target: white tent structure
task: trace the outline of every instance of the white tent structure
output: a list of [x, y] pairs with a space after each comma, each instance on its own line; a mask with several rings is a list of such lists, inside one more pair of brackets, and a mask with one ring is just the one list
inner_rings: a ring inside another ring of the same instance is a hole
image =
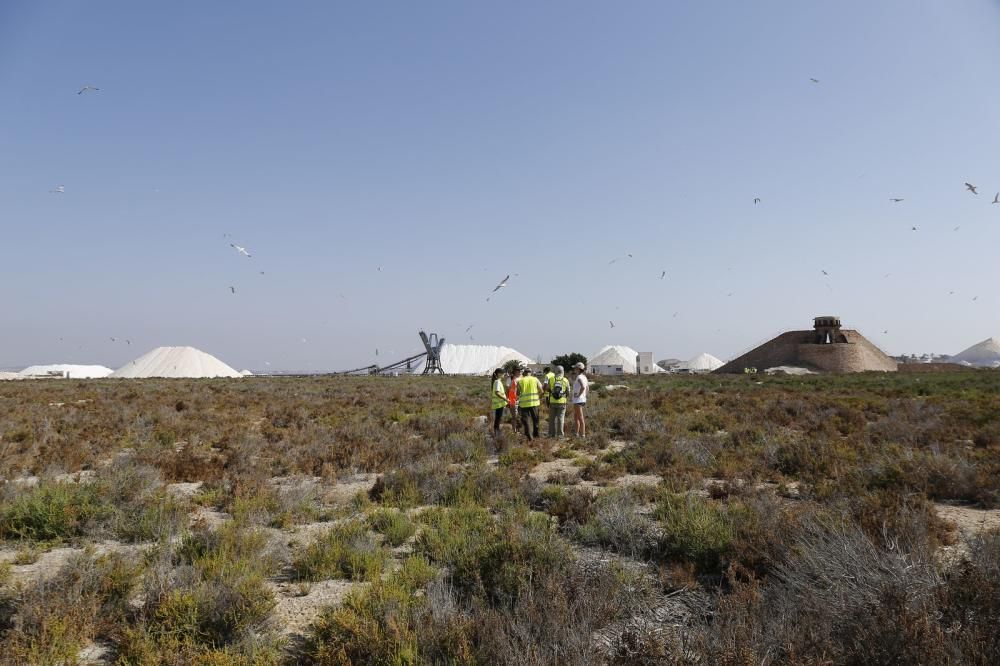
[[83, 378], [101, 378], [109, 376], [113, 371], [109, 368], [99, 365], [51, 364], [47, 365], [33, 365], [17, 373], [23, 378], [55, 376], [74, 379]]
[[991, 337], [983, 341], [972, 346], [949, 359], [949, 362], [978, 367], [1000, 367], [1000, 339]]
[[[446, 343], [441, 348], [441, 366], [445, 373], [451, 375], [484, 375], [512, 360], [516, 360], [525, 365], [533, 363], [530, 358], [511, 348], [503, 346], [477, 345], [457, 345]], [[421, 359], [414, 367], [411, 373], [416, 374], [422, 373], [425, 365], [425, 359]]]
[[211, 355], [189, 346], [180, 347], [161, 347], [154, 349], [113, 372], [110, 376], [117, 378], [215, 378], [219, 377], [238, 378], [242, 376], [239, 372]]
[[[622, 345], [608, 345], [601, 348], [593, 357], [588, 360], [589, 367], [599, 372], [600, 368], [621, 367], [623, 374], [637, 374], [637, 368], [636, 362], [639, 354], [630, 347]], [[662, 368], [654, 365], [654, 372], [663, 372]]]
[[721, 360], [708, 353], [702, 353], [689, 360], [682, 362], [676, 366], [676, 370], [682, 372], [690, 372], [694, 373], [711, 372], [725, 365]]

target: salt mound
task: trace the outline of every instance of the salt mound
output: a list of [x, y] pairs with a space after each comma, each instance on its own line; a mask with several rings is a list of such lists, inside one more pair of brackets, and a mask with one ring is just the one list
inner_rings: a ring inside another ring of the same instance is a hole
[[[441, 348], [441, 366], [446, 374], [467, 375], [484, 375], [512, 360], [516, 360], [526, 365], [533, 362], [530, 358], [511, 348], [503, 346], [477, 345], [455, 345], [446, 343]], [[425, 359], [421, 359], [411, 371], [415, 374], [422, 373], [426, 363]]]
[[110, 376], [117, 378], [201, 378], [226, 377], [239, 378], [241, 374], [215, 357], [192, 347], [161, 347], [154, 349], [113, 372]]
[[241, 371], [240, 370], [239, 374], [244, 377], [248, 377], [253, 376], [253, 372], [248, 369], [245, 369]]
[[24, 379], [20, 374], [16, 372], [0, 371], [0, 381], [13, 380]]
[[68, 378], [101, 378], [109, 376], [113, 371], [109, 368], [99, 365], [49, 364], [51, 365], [35, 365], [22, 370], [19, 374], [22, 378], [35, 377], [43, 377], [56, 375]]
[[817, 374], [810, 369], [797, 366], [774, 366], [776, 367], [771, 367], [764, 370], [765, 373], [770, 375], [777, 374], [783, 374], [795, 376], [800, 376]]
[[[621, 345], [607, 345], [597, 352], [589, 361], [589, 366], [621, 366], [623, 370], [623, 374], [637, 374], [637, 366], [636, 361], [639, 353], [627, 346]], [[659, 366], [655, 366], [654, 372], [662, 372], [663, 370]]]
[[702, 353], [680, 364], [676, 368], [681, 371], [694, 372], [711, 372], [725, 365], [721, 360], [708, 353]]
[[949, 362], [978, 367], [1000, 367], [1000, 340], [992, 337], [972, 346], [958, 354], [950, 358]]

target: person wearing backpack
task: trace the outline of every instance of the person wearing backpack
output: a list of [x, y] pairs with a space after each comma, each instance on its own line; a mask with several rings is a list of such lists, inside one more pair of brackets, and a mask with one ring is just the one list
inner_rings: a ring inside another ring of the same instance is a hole
[[547, 388], [549, 411], [549, 438], [561, 437], [565, 436], [564, 430], [565, 416], [570, 388], [570, 384], [562, 366], [556, 366], [555, 371], [549, 378]]

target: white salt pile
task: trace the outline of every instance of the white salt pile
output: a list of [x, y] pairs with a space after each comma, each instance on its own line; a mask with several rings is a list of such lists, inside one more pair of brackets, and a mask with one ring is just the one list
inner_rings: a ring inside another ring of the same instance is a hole
[[0, 371], [0, 381], [24, 379], [19, 373], [15, 372], [4, 371]]
[[1000, 340], [992, 337], [972, 346], [949, 359], [950, 362], [979, 367], [1000, 367]]
[[[441, 366], [446, 374], [455, 375], [484, 375], [512, 360], [516, 360], [524, 364], [529, 364], [533, 362], [530, 358], [511, 348], [503, 346], [477, 345], [455, 345], [446, 343], [441, 349]], [[425, 360], [421, 359], [411, 372], [418, 374], [422, 372], [426, 364]]]
[[18, 374], [23, 378], [57, 376], [74, 379], [79, 378], [101, 378], [109, 376], [113, 371], [109, 368], [99, 365], [50, 364], [48, 365], [34, 365], [23, 370]]
[[725, 364], [719, 359], [708, 353], [702, 353], [692, 358], [677, 365], [677, 370], [689, 372], [711, 372], [721, 367]]
[[210, 378], [221, 377], [240, 378], [241, 374], [215, 357], [192, 347], [185, 346], [181, 347], [161, 347], [154, 349], [113, 372], [110, 376], [117, 378]]
[[[603, 347], [591, 358], [588, 361], [590, 367], [599, 366], [621, 366], [624, 374], [637, 374], [637, 362], [638, 353], [630, 347], [622, 345], [608, 345]], [[663, 372], [662, 368], [656, 365], [653, 372]]]
[[795, 366], [775, 366], [764, 370], [765, 373], [770, 375], [775, 374], [781, 374], [797, 376], [811, 375], [816, 373], [806, 368]]

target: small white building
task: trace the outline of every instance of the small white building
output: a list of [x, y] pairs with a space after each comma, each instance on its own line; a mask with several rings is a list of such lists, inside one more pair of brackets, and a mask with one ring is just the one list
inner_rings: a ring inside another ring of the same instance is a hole
[[625, 369], [622, 365], [592, 364], [589, 369], [590, 373], [596, 375], [625, 375]]

